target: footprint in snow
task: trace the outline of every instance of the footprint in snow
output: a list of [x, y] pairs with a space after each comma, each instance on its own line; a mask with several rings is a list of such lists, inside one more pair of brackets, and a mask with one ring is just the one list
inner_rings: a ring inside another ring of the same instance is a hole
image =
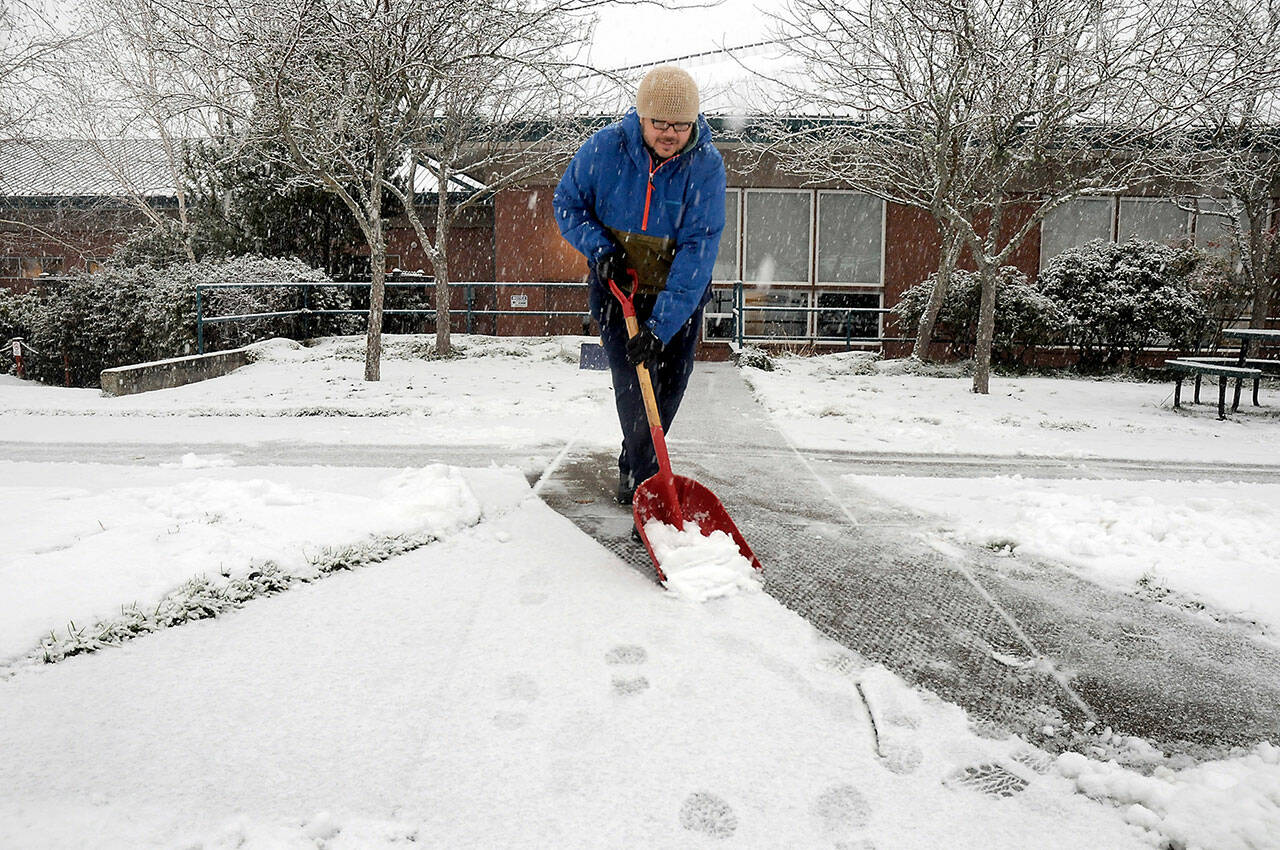
[[[498, 689], [500, 699], [507, 703], [520, 703], [531, 704], [537, 700], [540, 695], [540, 688], [536, 680], [526, 674], [513, 674], [508, 676], [499, 683]], [[496, 712], [492, 719], [494, 726], [500, 729], [509, 731], [523, 727], [528, 723], [528, 715], [521, 711], [503, 710]]]
[[526, 674], [512, 674], [503, 681], [501, 686], [502, 694], [505, 698], [530, 703], [534, 702], [540, 695], [540, 688], [536, 680]]
[[872, 809], [858, 788], [849, 784], [841, 784], [830, 787], [819, 796], [810, 809], [825, 835], [831, 839], [838, 850], [851, 850], [869, 847], [869, 842], [858, 839], [858, 834], [865, 826]]
[[[633, 667], [644, 663], [647, 659], [647, 652], [644, 647], [636, 645], [620, 645], [612, 648], [605, 655], [606, 664], [621, 667]], [[612, 689], [615, 694], [622, 696], [631, 696], [647, 690], [650, 686], [647, 677], [643, 676], [614, 675], [612, 679]]]
[[738, 820], [732, 808], [721, 798], [708, 792], [699, 792], [691, 793], [682, 804], [679, 817], [681, 826], [688, 831], [700, 833], [714, 838], [723, 839], [731, 837], [738, 827]]
[[900, 775], [904, 775], [912, 773], [919, 768], [923, 760], [923, 754], [919, 747], [911, 743], [899, 741], [883, 742], [881, 747], [884, 766], [892, 772]]

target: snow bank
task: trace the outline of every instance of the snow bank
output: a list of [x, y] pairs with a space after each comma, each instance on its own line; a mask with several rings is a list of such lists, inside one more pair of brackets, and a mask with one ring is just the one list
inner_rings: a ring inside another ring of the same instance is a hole
[[1205, 762], [1179, 771], [1160, 766], [1149, 776], [1140, 775], [1113, 762], [1094, 762], [1079, 753], [1065, 753], [1056, 758], [1056, 770], [1063, 776], [1073, 781], [1078, 791], [1094, 799], [1118, 806], [1127, 822], [1144, 829], [1163, 840], [1159, 846], [1221, 850], [1259, 850], [1280, 846], [1280, 749], [1264, 741], [1236, 759]]
[[0, 503], [20, 505], [19, 521], [0, 530], [0, 583], [6, 590], [0, 601], [0, 663], [34, 650], [41, 638], [75, 623], [78, 629], [120, 613], [123, 605], [149, 611], [167, 594], [197, 576], [221, 583], [243, 577], [269, 561], [286, 577], [314, 578], [329, 551], [376, 548], [385, 540], [442, 538], [480, 521], [480, 506], [460, 470], [440, 465], [383, 474], [371, 481], [367, 474], [338, 469], [328, 471], [322, 483], [306, 472], [283, 467], [257, 470], [259, 477], [244, 477], [246, 471], [227, 470], [224, 477], [216, 477], [196, 459], [188, 459], [182, 468], [200, 470], [199, 477], [162, 486], [122, 486], [131, 473], [119, 467], [115, 483], [96, 490], [8, 479], [0, 489]]

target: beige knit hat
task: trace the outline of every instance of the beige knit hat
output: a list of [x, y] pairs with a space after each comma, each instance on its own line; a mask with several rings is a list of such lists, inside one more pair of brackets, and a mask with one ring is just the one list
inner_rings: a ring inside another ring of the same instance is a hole
[[675, 122], [696, 122], [699, 111], [699, 95], [697, 85], [688, 73], [674, 66], [665, 65], [654, 68], [644, 77], [637, 91], [636, 108], [639, 116], [662, 121]]

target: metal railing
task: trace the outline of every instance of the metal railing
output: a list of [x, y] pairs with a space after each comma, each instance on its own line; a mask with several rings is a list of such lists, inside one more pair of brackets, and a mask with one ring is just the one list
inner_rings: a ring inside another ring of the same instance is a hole
[[[854, 334], [856, 316], [866, 314], [880, 317], [893, 311], [889, 307], [788, 306], [747, 305], [746, 298], [748, 287], [740, 280], [727, 285], [723, 284], [713, 287], [718, 290], [731, 289], [733, 296], [733, 305], [730, 313], [709, 314], [711, 318], [731, 318], [734, 326], [732, 338], [739, 348], [751, 342], [796, 343], [843, 343], [847, 350], [855, 344], [866, 346], [880, 345], [886, 342], [913, 342], [915, 337], [885, 337], [882, 332], [872, 336]], [[748, 326], [758, 324], [768, 325], [768, 320], [752, 319], [749, 314], [772, 314], [804, 315], [804, 333], [749, 333]], [[839, 326], [843, 330], [834, 334], [821, 332], [824, 322], [816, 322], [813, 331], [809, 331], [809, 316], [840, 316]], [[728, 341], [721, 337], [714, 337], [704, 333], [706, 341]], [[809, 294], [810, 289], [776, 290], [781, 292], [794, 291]]]
[[[729, 313], [707, 312], [704, 317], [703, 338], [709, 342], [735, 342], [739, 347], [753, 342], [808, 343], [843, 343], [845, 347], [878, 345], [888, 342], [912, 342], [913, 337], [887, 337], [880, 333], [875, 335], [855, 334], [859, 315], [882, 316], [892, 311], [884, 307], [790, 306], [748, 305], [746, 301], [748, 291], [755, 288], [736, 282], [715, 284], [714, 291], [732, 291], [732, 307]], [[252, 282], [197, 284], [196, 293], [197, 352], [205, 353], [205, 325], [279, 318], [304, 318], [341, 315], [368, 315], [368, 307], [312, 307], [310, 294], [314, 289], [333, 288], [369, 289], [369, 282], [335, 281], [256, 281]], [[530, 309], [516, 301], [522, 296], [513, 294], [510, 309], [477, 306], [477, 290], [495, 289], [491, 302], [496, 303], [497, 290], [526, 289], [581, 289], [585, 292], [588, 284], [579, 282], [473, 281], [449, 283], [450, 288], [463, 290], [464, 305], [452, 313], [465, 319], [466, 333], [474, 333], [476, 318], [511, 316], [576, 317], [586, 322], [589, 317], [585, 306], [579, 310]], [[295, 309], [207, 316], [207, 293], [217, 290], [298, 289], [298, 305]], [[782, 332], [752, 332], [753, 326], [770, 324], [756, 316], [769, 314], [804, 315], [805, 332], [797, 334]], [[422, 316], [434, 321], [437, 310], [433, 307], [387, 308], [382, 311], [385, 316], [405, 315]], [[388, 290], [411, 289], [433, 292], [435, 281], [389, 281], [385, 285]], [[836, 317], [840, 331], [836, 333], [820, 333], [831, 322], [823, 320], [809, 333], [809, 316]], [[732, 330], [729, 336], [711, 333], [710, 324], [717, 320], [732, 320]], [[808, 294], [812, 290], [794, 290]]]
[[[310, 290], [320, 288], [353, 288], [369, 290], [370, 282], [335, 281], [291, 282], [257, 281], [257, 282], [198, 284], [196, 288], [197, 351], [204, 354], [204, 326], [208, 325], [275, 318], [300, 317], [305, 318], [332, 315], [368, 315], [369, 308], [312, 308], [309, 303]], [[513, 309], [498, 309], [476, 306], [476, 290], [482, 288], [571, 288], [586, 289], [586, 283], [564, 282], [481, 281], [477, 282], [450, 282], [450, 289], [461, 289], [464, 294], [464, 307], [456, 312], [466, 319], [466, 333], [473, 333], [476, 317], [504, 316], [578, 317], [585, 322], [589, 317], [586, 310], [535, 310], [513, 305]], [[299, 289], [299, 306], [292, 310], [205, 316], [205, 293], [210, 291], [240, 289], [291, 289]], [[434, 281], [389, 281], [384, 284], [387, 289], [416, 289], [432, 293], [437, 285]], [[438, 311], [433, 308], [384, 308], [383, 315], [413, 315], [429, 317], [433, 322]]]

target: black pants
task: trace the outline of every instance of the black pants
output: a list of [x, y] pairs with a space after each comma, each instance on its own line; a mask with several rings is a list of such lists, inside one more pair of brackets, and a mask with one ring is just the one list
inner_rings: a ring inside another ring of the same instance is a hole
[[[658, 464], [651, 437], [636, 369], [626, 362], [627, 331], [621, 307], [616, 302], [602, 305], [600, 321], [601, 340], [611, 368], [617, 410], [623, 435], [622, 448], [618, 461], [620, 480], [629, 481], [632, 488], [658, 472]], [[702, 309], [698, 309], [668, 343], [659, 356], [647, 363], [664, 432], [670, 428], [683, 397], [692, 371], [701, 328]]]

